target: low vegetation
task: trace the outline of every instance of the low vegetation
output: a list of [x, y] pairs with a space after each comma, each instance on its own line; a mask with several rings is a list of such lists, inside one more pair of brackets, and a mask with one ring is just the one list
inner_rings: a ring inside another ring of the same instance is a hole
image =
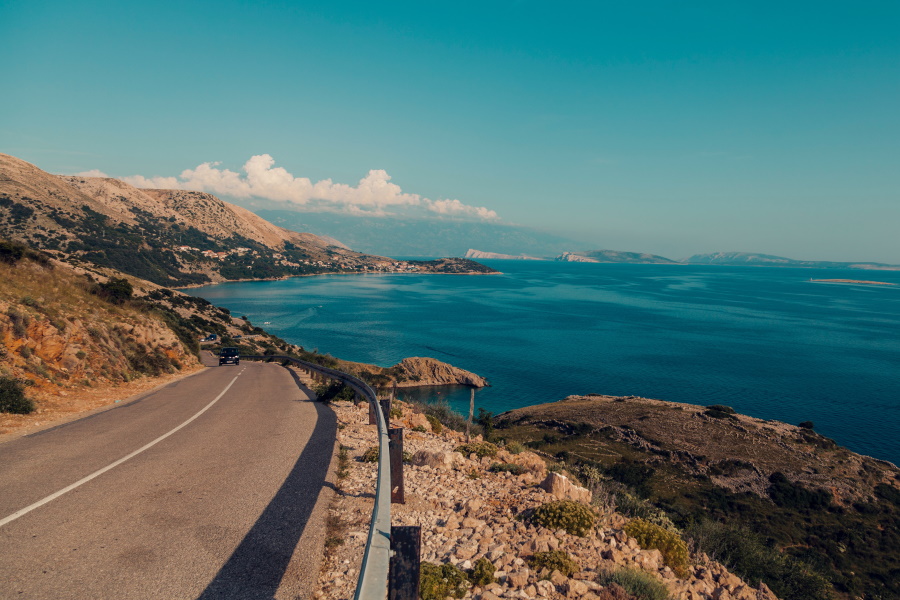
[[683, 578], [688, 576], [689, 560], [689, 553], [687, 544], [678, 534], [648, 521], [639, 518], [629, 521], [626, 525], [624, 531], [630, 536], [636, 539], [642, 549], [658, 549], [662, 555], [664, 563], [679, 577]]
[[669, 600], [670, 596], [665, 586], [657, 579], [646, 572], [630, 569], [620, 569], [603, 573], [598, 578], [598, 583], [605, 586], [616, 585], [620, 587], [635, 600]]
[[596, 516], [592, 508], [582, 503], [572, 500], [556, 500], [537, 507], [529, 516], [529, 520], [533, 523], [549, 529], [565, 529], [570, 535], [584, 536], [594, 527]]
[[0, 376], [0, 412], [16, 414], [28, 414], [34, 411], [35, 407], [34, 402], [30, 399], [26, 397], [23, 382], [17, 379], [6, 376]]
[[474, 564], [472, 569], [467, 572], [467, 577], [472, 584], [478, 586], [485, 586], [496, 581], [494, 576], [496, 568], [491, 561], [484, 557], [480, 557]]
[[580, 571], [580, 567], [567, 552], [559, 550], [551, 550], [543, 552], [536, 552], [528, 559], [528, 563], [532, 570], [539, 572], [545, 570], [552, 573], [555, 569], [568, 578]]
[[464, 596], [470, 585], [467, 574], [458, 567], [449, 563], [440, 565], [424, 562], [420, 566], [420, 600], [444, 600], [448, 597], [460, 598]]
[[475, 454], [478, 458], [491, 457], [495, 456], [499, 450], [497, 446], [489, 442], [471, 442], [469, 443], [460, 445], [456, 449], [456, 451], [461, 453], [465, 456], [469, 456], [471, 454]]

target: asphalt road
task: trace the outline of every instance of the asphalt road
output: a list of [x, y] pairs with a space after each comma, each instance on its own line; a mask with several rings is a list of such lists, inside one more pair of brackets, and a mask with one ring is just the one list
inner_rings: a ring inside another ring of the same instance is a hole
[[[325, 490], [331, 487], [330, 465], [334, 447], [336, 421], [330, 409], [309, 400], [308, 392], [280, 365], [242, 362], [240, 366], [215, 366], [109, 410], [0, 445], [0, 598], [73, 599], [232, 599], [309, 598], [316, 581], [324, 536]], [[60, 491], [80, 482], [78, 486], [54, 498]]]

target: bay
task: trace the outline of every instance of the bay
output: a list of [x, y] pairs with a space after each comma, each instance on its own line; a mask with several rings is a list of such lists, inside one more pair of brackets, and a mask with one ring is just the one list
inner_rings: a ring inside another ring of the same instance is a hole
[[[466, 276], [397, 274], [318, 276], [275, 281], [235, 282], [185, 290], [226, 308], [290, 342], [344, 359], [389, 366], [408, 356], [431, 356], [487, 377], [493, 386], [477, 392], [476, 405], [493, 412], [558, 400], [572, 394], [632, 395], [705, 405], [726, 404], [745, 414], [792, 423], [814, 421], [816, 430], [855, 451], [898, 463], [900, 450], [900, 286], [855, 285], [816, 283], [810, 279], [871, 279], [900, 284], [900, 272], [787, 268], [563, 263], [519, 261], [481, 261], [504, 272], [500, 275]], [[407, 396], [446, 399], [457, 411], [467, 408], [469, 391], [461, 388], [424, 388]]]

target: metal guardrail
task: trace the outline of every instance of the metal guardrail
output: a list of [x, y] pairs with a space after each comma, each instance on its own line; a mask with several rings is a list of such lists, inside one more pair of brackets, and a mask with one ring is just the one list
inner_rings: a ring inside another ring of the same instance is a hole
[[390, 483], [391, 479], [389, 457], [387, 424], [375, 392], [369, 385], [354, 376], [310, 362], [282, 355], [242, 355], [241, 359], [256, 360], [286, 360], [306, 369], [317, 372], [327, 377], [336, 379], [348, 385], [372, 404], [376, 415], [379, 443], [379, 456], [375, 500], [366, 547], [362, 562], [354, 600], [384, 600], [387, 596], [387, 586], [389, 573], [391, 520], [390, 515]]

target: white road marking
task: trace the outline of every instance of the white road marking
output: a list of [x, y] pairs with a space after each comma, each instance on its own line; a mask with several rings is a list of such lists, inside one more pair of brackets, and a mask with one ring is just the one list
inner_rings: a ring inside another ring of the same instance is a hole
[[5, 525], [44, 505], [90, 481], [145, 451], [177, 432], [195, 420], [210, 408], [232, 387], [238, 376], [236, 375], [220, 394], [201, 410], [184, 422], [173, 429], [138, 449], [105, 467], [100, 469], [72, 484], [22, 509], [0, 520], [0, 527]]

